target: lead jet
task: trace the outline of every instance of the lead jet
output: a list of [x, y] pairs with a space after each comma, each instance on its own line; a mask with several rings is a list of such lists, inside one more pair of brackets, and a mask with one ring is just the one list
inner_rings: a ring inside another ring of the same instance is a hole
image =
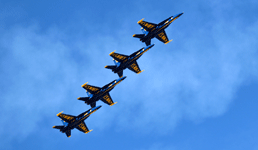
[[114, 103], [109, 93], [114, 87], [126, 78], [126, 76], [121, 78], [120, 78], [113, 81], [106, 85], [101, 88], [100, 87], [92, 86], [87, 84], [88, 82], [82, 85], [83, 88], [85, 89], [88, 96], [89, 97], [82, 97], [76, 98], [79, 100], [81, 100], [85, 102], [86, 104], [92, 106], [90, 107], [95, 107], [98, 100], [100, 100], [107, 104], [111, 106], [117, 103], [117, 102]]
[[151, 44], [151, 39], [155, 37], [162, 42], [166, 44], [172, 41], [172, 40], [169, 41], [167, 36], [164, 30], [166, 28], [175, 20], [183, 14], [184, 13], [181, 13], [174, 16], [172, 16], [167, 19], [163, 21], [158, 24], [151, 23], [149, 22], [143, 21], [143, 19], [137, 22], [141, 27], [142, 25], [142, 30], [143, 34], [134, 34], [133, 37], [140, 38], [140, 41], [145, 42], [145, 43], [147, 46]]
[[97, 107], [92, 108], [84, 112], [77, 116], [75, 116], [64, 114], [61, 112], [56, 115], [59, 117], [60, 117], [63, 124], [63, 126], [53, 126], [53, 128], [61, 130], [60, 131], [60, 132], [65, 133], [67, 137], [70, 137], [71, 135], [71, 130], [75, 128], [82, 132], [86, 133], [86, 134], [92, 131], [88, 129], [84, 121], [86, 119], [94, 112], [98, 110], [101, 106], [97, 106]]
[[155, 45], [153, 44], [146, 47], [144, 47], [130, 55], [130, 56], [120, 54], [113, 52], [112, 51], [109, 55], [114, 58], [113, 59], [115, 65], [105, 66], [105, 68], [110, 69], [115, 73], [117, 73], [120, 78], [123, 76], [123, 70], [125, 70], [127, 68], [132, 71], [138, 74], [142, 72], [139, 67], [137, 62], [135, 61], [138, 59], [146, 52], [152, 47]]

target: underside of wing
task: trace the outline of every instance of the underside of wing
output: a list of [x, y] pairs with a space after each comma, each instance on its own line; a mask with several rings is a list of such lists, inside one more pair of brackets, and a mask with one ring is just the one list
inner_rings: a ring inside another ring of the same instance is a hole
[[[163, 31], [159, 33], [156, 37], [157, 39], [166, 44], [170, 42], [164, 30]], [[171, 41], [172, 41], [172, 40], [171, 39]]]
[[108, 93], [104, 96], [102, 97], [104, 98], [101, 98], [102, 101], [107, 104], [111, 106], [117, 103], [114, 103], [109, 93]]
[[95, 86], [89, 85], [86, 83], [83, 85], [82, 86], [83, 88], [92, 94], [96, 94], [101, 88]]
[[69, 122], [70, 124], [71, 120], [72, 120], [76, 117], [74, 116], [61, 113], [60, 113], [58, 114], [57, 115], [57, 116], [66, 122]]
[[137, 62], [135, 61], [127, 68], [130, 70], [138, 74], [142, 72], [139, 67]]
[[120, 54], [113, 52], [112, 51], [109, 55], [117, 61], [119, 62], [123, 62], [124, 60], [128, 58], [128, 56], [126, 55]]
[[142, 20], [138, 21], [138, 24], [143, 27], [146, 31], [150, 31], [155, 28], [156, 28], [157, 25], [156, 24], [144, 21], [143, 22], [143, 18]]
[[76, 128], [80, 131], [85, 133], [89, 133], [90, 132], [85, 123], [83, 122], [81, 122]]

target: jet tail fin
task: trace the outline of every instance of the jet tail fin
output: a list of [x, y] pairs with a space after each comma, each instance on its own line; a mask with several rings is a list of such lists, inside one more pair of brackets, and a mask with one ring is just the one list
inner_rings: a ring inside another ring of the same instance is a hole
[[142, 38], [146, 35], [144, 34], [134, 34], [133, 37], [140, 38]]
[[66, 131], [65, 133], [68, 138], [71, 137], [71, 130]]
[[117, 73], [120, 78], [123, 77], [123, 70]]

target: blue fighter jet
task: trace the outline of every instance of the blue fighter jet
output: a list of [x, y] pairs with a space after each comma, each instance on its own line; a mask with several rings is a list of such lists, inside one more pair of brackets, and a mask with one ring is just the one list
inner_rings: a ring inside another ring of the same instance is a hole
[[88, 129], [84, 121], [86, 119], [94, 112], [98, 110], [101, 106], [97, 106], [97, 107], [92, 108], [84, 112], [77, 116], [75, 116], [64, 114], [61, 112], [56, 115], [59, 117], [60, 117], [63, 124], [62, 126], [53, 126], [53, 128], [61, 130], [60, 131], [60, 132], [65, 133], [67, 137], [70, 137], [71, 135], [71, 130], [75, 128], [82, 132], [86, 133], [86, 134], [92, 131]]
[[181, 13], [174, 16], [172, 16], [167, 19], [163, 21], [158, 24], [151, 23], [149, 22], [143, 21], [143, 19], [137, 22], [141, 27], [142, 25], [142, 30], [143, 34], [134, 34], [133, 37], [140, 38], [140, 41], [145, 42], [147, 46], [151, 44], [151, 39], [155, 37], [162, 42], [166, 44], [172, 41], [172, 40], [169, 41], [167, 36], [164, 30], [166, 28], [175, 20], [183, 14], [184, 13]]
[[110, 69], [115, 73], [117, 73], [120, 78], [123, 76], [123, 70], [127, 68], [132, 71], [138, 74], [142, 72], [139, 67], [137, 62], [135, 61], [138, 59], [146, 52], [152, 47], [155, 45], [153, 44], [146, 47], [144, 47], [130, 55], [129, 56], [120, 54], [113, 52], [112, 51], [109, 55], [114, 58], [113, 59], [115, 65], [105, 66], [105, 68]]
[[116, 102], [114, 103], [109, 93], [114, 87], [126, 78], [126, 76], [121, 78], [120, 78], [113, 81], [106, 85], [101, 88], [100, 87], [92, 86], [87, 84], [88, 82], [82, 85], [83, 88], [85, 89], [88, 96], [89, 97], [80, 97], [76, 99], [81, 100], [85, 102], [86, 104], [92, 106], [90, 107], [95, 107], [96, 105], [96, 101], [100, 100], [107, 104], [111, 106], [115, 104], [116, 104]]

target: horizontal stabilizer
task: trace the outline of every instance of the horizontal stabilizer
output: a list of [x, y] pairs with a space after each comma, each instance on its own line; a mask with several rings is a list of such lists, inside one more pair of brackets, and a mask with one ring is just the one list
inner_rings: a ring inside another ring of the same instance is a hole
[[109, 66], [105, 66], [105, 68], [109, 69], [113, 69], [112, 70], [116, 68], [116, 66], [115, 65], [111, 65]]
[[84, 101], [87, 103], [87, 102], [89, 99], [89, 97], [80, 97], [76, 99]]
[[53, 128], [62, 130], [64, 127], [65, 126], [53, 126]]
[[142, 38], [146, 35], [144, 34], [134, 34], [133, 37], [140, 38]]

